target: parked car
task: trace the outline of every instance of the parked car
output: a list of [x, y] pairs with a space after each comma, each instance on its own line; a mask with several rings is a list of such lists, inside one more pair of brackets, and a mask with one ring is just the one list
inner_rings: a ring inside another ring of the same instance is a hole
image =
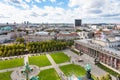
[[83, 62], [83, 59], [79, 58], [78, 61], [79, 62]]

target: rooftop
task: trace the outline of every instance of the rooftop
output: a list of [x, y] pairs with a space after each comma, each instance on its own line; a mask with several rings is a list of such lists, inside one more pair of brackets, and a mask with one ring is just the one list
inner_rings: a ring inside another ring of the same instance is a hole
[[0, 31], [8, 31], [13, 30], [13, 28], [9, 26], [6, 26], [1, 28], [0, 27]]
[[40, 35], [48, 35], [49, 32], [41, 31], [37, 32], [35, 32], [35, 34]]
[[101, 46], [98, 44], [93, 43], [89, 42], [92, 40], [88, 39], [84, 39], [82, 40], [75, 40], [75, 42], [77, 42], [89, 47], [99, 51], [102, 51], [106, 53], [114, 56], [120, 58], [120, 51], [114, 48], [105, 47]]

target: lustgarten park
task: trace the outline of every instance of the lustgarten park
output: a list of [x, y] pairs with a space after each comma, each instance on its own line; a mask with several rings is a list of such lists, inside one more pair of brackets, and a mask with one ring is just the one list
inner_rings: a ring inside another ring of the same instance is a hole
[[70, 48], [74, 45], [73, 42], [74, 41], [46, 41], [44, 42], [37, 42], [23, 43], [19, 43], [7, 45], [0, 45], [0, 80], [114, 80], [115, 78], [115, 76], [110, 74], [110, 73], [98, 67], [94, 64], [94, 60], [90, 57], [86, 55], [80, 53]]

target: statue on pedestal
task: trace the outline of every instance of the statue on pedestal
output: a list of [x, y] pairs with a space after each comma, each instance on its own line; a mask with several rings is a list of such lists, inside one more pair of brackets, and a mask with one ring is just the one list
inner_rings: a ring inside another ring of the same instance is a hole
[[37, 75], [36, 77], [34, 76], [30, 79], [29, 78], [29, 73], [33, 71], [33, 69], [31, 69], [28, 63], [29, 62], [26, 62], [25, 67], [26, 68], [22, 71], [20, 72], [23, 74], [25, 74], [26, 78], [26, 80], [35, 80], [39, 80], [39, 77]]
[[91, 74], [90, 71], [91, 73], [91, 68], [90, 64], [87, 64], [85, 67], [85, 68], [87, 72], [86, 71], [86, 76], [88, 80], [92, 80]]

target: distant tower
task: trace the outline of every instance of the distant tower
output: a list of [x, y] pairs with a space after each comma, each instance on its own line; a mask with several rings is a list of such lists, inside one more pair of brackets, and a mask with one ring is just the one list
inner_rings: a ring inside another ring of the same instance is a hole
[[16, 22], [14, 22], [14, 25], [16, 25]]
[[75, 27], [80, 27], [82, 24], [82, 20], [80, 19], [75, 19]]
[[75, 19], [74, 29], [75, 31], [80, 28], [82, 24], [81, 25], [82, 21], [81, 19]]
[[8, 23], [7, 21], [6, 25], [10, 24]]
[[29, 23], [29, 21], [23, 21], [25, 22], [23, 23], [28, 25]]
[[24, 24], [26, 24], [26, 21], [24, 21]]

